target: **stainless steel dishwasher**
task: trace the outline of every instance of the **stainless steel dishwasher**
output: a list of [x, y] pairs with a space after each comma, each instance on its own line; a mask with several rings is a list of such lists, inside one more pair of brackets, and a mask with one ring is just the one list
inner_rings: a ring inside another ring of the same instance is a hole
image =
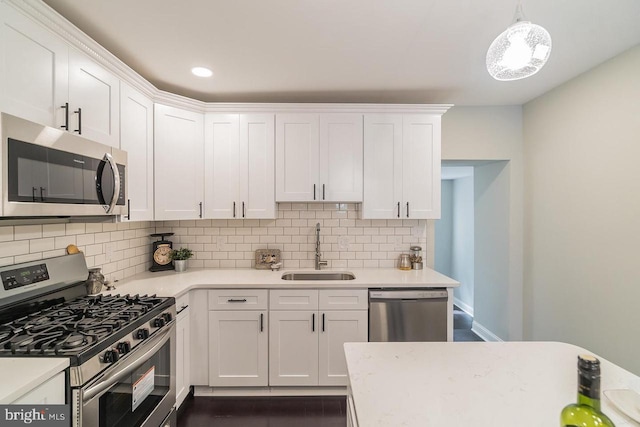
[[383, 289], [370, 289], [369, 294], [369, 342], [437, 341], [447, 341], [447, 312], [448, 298], [447, 289], [417, 289], [405, 290]]

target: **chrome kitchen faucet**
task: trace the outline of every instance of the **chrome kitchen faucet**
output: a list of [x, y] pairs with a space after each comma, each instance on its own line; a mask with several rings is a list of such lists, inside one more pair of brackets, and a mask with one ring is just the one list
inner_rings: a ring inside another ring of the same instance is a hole
[[327, 266], [328, 262], [325, 260], [321, 260], [320, 245], [320, 223], [317, 223], [316, 228], [316, 239], [315, 260], [315, 270], [320, 270], [322, 265], [323, 266]]

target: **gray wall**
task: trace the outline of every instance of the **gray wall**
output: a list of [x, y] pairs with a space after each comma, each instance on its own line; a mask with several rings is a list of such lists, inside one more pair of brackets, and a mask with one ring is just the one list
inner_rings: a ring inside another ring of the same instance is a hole
[[524, 105], [524, 127], [526, 170], [525, 231], [526, 336], [531, 339], [564, 341], [584, 347], [640, 375], [640, 341], [638, 337], [640, 289], [640, 244], [640, 175], [638, 163], [640, 158], [640, 45]]
[[441, 218], [435, 222], [435, 260], [434, 269], [443, 274], [452, 277], [452, 271], [451, 267], [452, 263], [453, 215], [453, 180], [441, 180]]
[[474, 175], [453, 180], [453, 219], [454, 225], [453, 232], [452, 259], [452, 277], [462, 284], [453, 291], [457, 304], [474, 315], [474, 285], [475, 281], [474, 258], [475, 227], [474, 222], [475, 215], [474, 208]]
[[[448, 163], [457, 163], [476, 166], [476, 170], [486, 167], [474, 184], [476, 195], [476, 215], [480, 209], [481, 218], [492, 219], [490, 197], [498, 198], [494, 193], [504, 192], [501, 204], [495, 207], [501, 209], [500, 217], [506, 219], [497, 224], [502, 230], [494, 232], [484, 225], [479, 226], [479, 221], [476, 217], [476, 240], [474, 314], [479, 323], [501, 338], [507, 340], [521, 340], [523, 336], [523, 302], [522, 298], [523, 280], [522, 264], [523, 232], [522, 108], [518, 106], [496, 107], [454, 107], [442, 117], [442, 160]], [[506, 165], [493, 181], [488, 178], [492, 169], [499, 166], [486, 163], [495, 160], [506, 161]], [[506, 259], [491, 256], [493, 252], [504, 254], [505, 237], [507, 242]], [[499, 282], [492, 275], [491, 271], [500, 272]], [[483, 252], [484, 258], [478, 259], [478, 251]], [[436, 241], [427, 237], [427, 243]], [[494, 191], [490, 190], [492, 185], [496, 186]]]

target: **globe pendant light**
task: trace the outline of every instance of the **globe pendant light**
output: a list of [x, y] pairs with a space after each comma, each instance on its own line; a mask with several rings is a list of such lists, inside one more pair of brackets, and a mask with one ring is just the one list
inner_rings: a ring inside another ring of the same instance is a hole
[[547, 61], [551, 51], [552, 43], [550, 35], [543, 27], [524, 20], [521, 3], [516, 7], [515, 22], [497, 37], [489, 47], [486, 57], [486, 64], [489, 74], [497, 80], [506, 81], [522, 79], [533, 75], [539, 71]]

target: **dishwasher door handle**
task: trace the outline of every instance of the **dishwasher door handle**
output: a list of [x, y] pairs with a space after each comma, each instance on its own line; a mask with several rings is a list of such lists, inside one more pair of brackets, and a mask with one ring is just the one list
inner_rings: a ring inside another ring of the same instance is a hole
[[378, 301], [401, 300], [422, 300], [445, 299], [449, 298], [446, 290], [414, 290], [416, 291], [402, 290], [398, 291], [369, 291], [369, 301]]

